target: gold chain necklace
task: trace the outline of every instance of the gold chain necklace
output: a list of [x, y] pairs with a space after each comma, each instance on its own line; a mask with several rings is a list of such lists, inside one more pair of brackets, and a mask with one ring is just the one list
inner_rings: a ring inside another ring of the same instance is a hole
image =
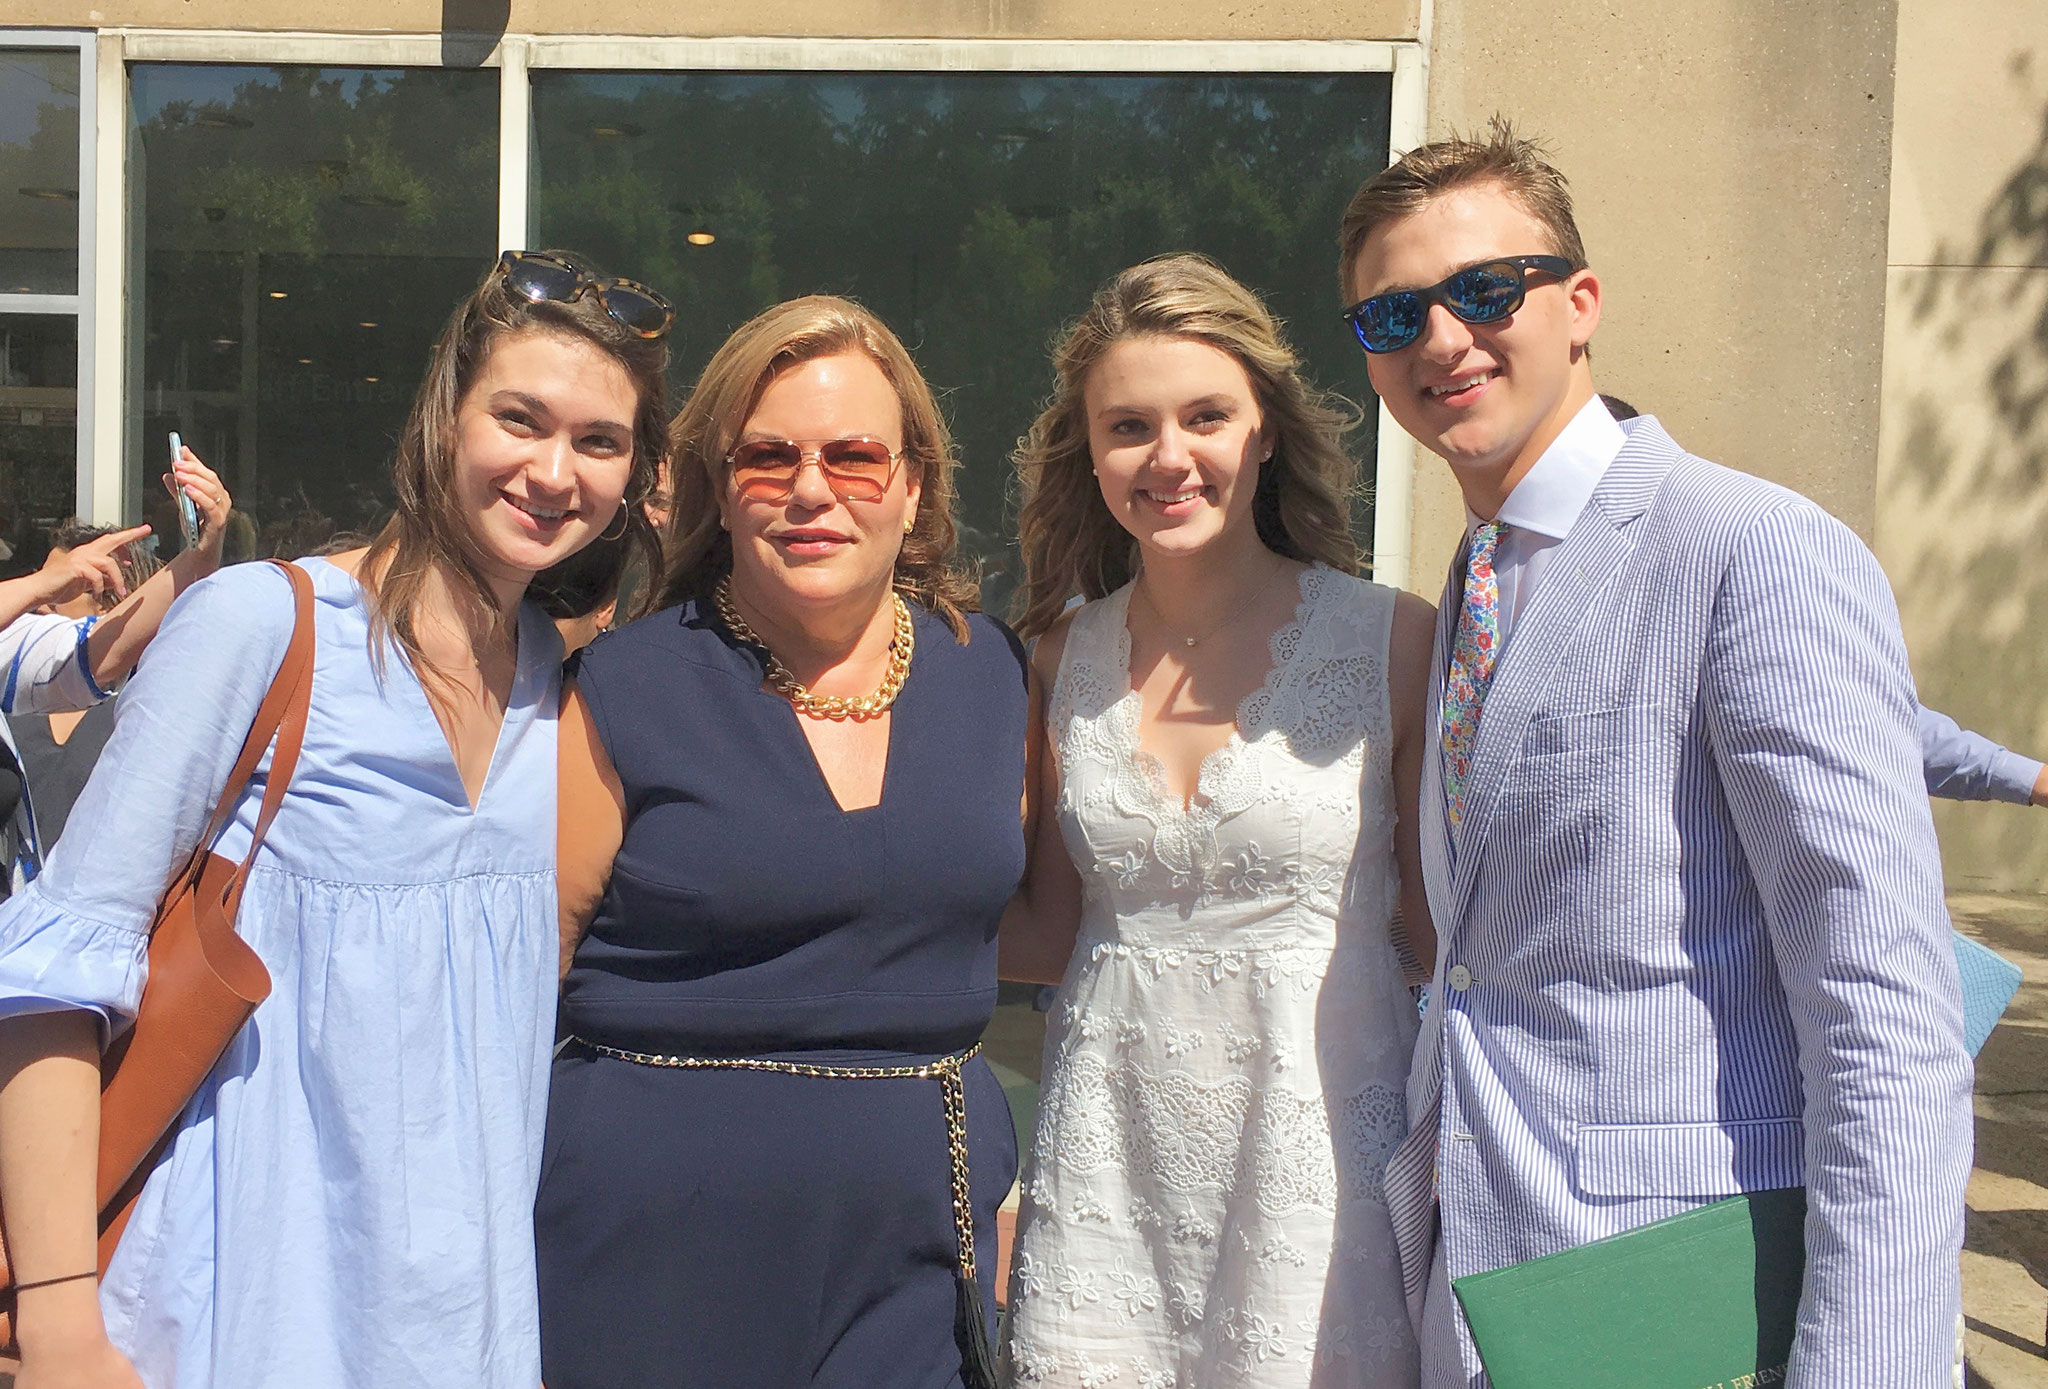
[[891, 593], [895, 608], [889, 666], [881, 683], [871, 695], [846, 697], [817, 695], [798, 680], [737, 611], [733, 598], [730, 574], [720, 579], [713, 596], [721, 620], [735, 638], [759, 648], [766, 656], [765, 675], [768, 683], [800, 713], [814, 718], [863, 721], [878, 717], [892, 706], [907, 680], [914, 647], [914, 630], [908, 605], [899, 593]]

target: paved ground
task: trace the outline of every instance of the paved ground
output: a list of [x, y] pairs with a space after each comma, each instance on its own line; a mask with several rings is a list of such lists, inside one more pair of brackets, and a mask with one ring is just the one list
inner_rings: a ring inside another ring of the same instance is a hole
[[1968, 1193], [1968, 1218], [1963, 1266], [1967, 1354], [1976, 1384], [1984, 1389], [2048, 1389], [2048, 1214], [2048, 896], [1958, 895], [1949, 900], [1956, 926], [2022, 966], [2027, 978], [2003, 1021], [1978, 1058], [1975, 1167]]

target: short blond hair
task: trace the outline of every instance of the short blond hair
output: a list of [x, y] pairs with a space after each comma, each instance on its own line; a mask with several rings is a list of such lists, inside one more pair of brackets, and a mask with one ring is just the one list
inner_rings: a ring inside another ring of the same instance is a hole
[[903, 537], [893, 586], [946, 621], [960, 642], [968, 640], [966, 613], [979, 610], [979, 581], [957, 558], [954, 473], [958, 465], [947, 426], [929, 386], [901, 341], [870, 309], [838, 296], [812, 295], [774, 305], [737, 329], [711, 358], [669, 430], [671, 503], [663, 544], [667, 557], [662, 606], [708, 597], [732, 565], [731, 538], [720, 526], [718, 503], [726, 480], [727, 456], [770, 382], [780, 373], [805, 361], [856, 351], [873, 361], [892, 385], [900, 402], [905, 462], [919, 477], [921, 492], [912, 530]]
[[1489, 183], [1501, 187], [1542, 226], [1549, 241], [1548, 252], [1566, 259], [1576, 272], [1589, 264], [1576, 221], [1567, 179], [1549, 160], [1546, 146], [1520, 134], [1506, 117], [1495, 115], [1483, 134], [1452, 137], [1420, 146], [1369, 179], [1357, 190], [1344, 214], [1340, 228], [1339, 290], [1347, 299], [1353, 294], [1350, 273], [1368, 237], [1380, 226], [1416, 212], [1434, 200], [1456, 189]]

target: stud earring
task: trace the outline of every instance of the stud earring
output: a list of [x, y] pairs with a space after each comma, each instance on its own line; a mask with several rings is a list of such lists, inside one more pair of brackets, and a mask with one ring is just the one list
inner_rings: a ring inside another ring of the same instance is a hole
[[904, 534], [910, 534], [914, 532], [915, 524], [915, 518], [914, 516], [904, 522]]

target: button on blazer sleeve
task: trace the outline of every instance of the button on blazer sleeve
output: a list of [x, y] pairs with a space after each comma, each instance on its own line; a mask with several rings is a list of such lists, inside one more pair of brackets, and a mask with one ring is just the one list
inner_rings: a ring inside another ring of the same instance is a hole
[[1791, 502], [1762, 514], [1734, 549], [1717, 593], [1701, 684], [1712, 756], [1763, 906], [1800, 1051], [1809, 1200], [1806, 1278], [1789, 1386], [1949, 1385], [1955, 1360], [1960, 1312], [1958, 1262], [1972, 1145], [1971, 1066], [1964, 1048], [1958, 979], [1915, 727], [1917, 704], [1890, 586], [1872, 555], [1848, 529], [1810, 504]]

